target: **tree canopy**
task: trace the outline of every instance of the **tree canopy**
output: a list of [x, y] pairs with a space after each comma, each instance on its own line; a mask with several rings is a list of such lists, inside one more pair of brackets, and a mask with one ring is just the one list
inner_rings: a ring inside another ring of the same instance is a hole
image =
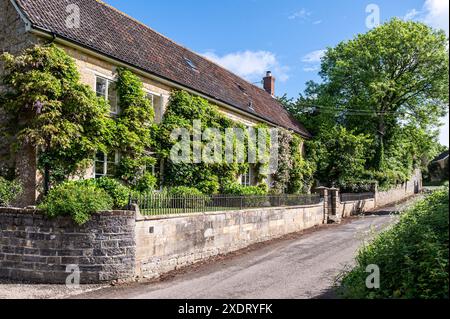
[[392, 172], [395, 176], [390, 181], [407, 178], [412, 168], [419, 166], [430, 159], [430, 154], [435, 148], [439, 119], [448, 113], [448, 74], [449, 70], [448, 43], [445, 32], [434, 30], [423, 23], [393, 19], [387, 23], [327, 50], [321, 64], [321, 83], [309, 82], [304, 94], [295, 101], [282, 99], [288, 110], [298, 117], [320, 142], [330, 138], [329, 133], [334, 126], [341, 126], [356, 134], [364, 134], [371, 138], [372, 142], [363, 155], [366, 170], [377, 172]]

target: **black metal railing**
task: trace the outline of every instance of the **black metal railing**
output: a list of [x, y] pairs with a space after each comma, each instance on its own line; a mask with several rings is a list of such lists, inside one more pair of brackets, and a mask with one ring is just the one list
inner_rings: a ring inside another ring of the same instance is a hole
[[344, 193], [340, 195], [341, 199], [341, 202], [358, 201], [366, 200], [375, 198], [375, 193], [371, 192], [367, 193]]
[[320, 203], [321, 201], [319, 194], [303, 195], [279, 195], [257, 196], [212, 195], [192, 196], [173, 196], [162, 193], [150, 193], [146, 194], [142, 194], [130, 198], [130, 202], [138, 205], [140, 212], [144, 215], [165, 215], [191, 213], [214, 212], [240, 210], [255, 208], [282, 207], [311, 205]]

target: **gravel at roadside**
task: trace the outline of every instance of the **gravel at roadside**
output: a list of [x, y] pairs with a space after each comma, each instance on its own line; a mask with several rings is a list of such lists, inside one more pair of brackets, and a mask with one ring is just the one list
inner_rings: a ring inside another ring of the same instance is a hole
[[63, 285], [47, 285], [25, 284], [16, 283], [0, 279], [0, 299], [61, 299], [76, 296], [76, 295], [94, 291], [106, 287], [105, 285], [83, 285], [76, 289], [70, 289]]

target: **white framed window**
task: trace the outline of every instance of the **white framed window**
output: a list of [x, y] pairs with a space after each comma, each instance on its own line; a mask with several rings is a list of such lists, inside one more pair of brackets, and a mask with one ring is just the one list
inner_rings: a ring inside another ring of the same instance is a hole
[[241, 185], [246, 186], [252, 186], [253, 172], [252, 166], [250, 166], [246, 172], [242, 175], [241, 176]]
[[164, 99], [162, 94], [153, 93], [148, 91], [147, 94], [147, 98], [150, 100], [153, 107], [155, 116], [154, 120], [157, 124], [161, 123], [163, 119], [164, 113], [165, 112], [163, 103]]
[[102, 152], [97, 152], [95, 159], [94, 170], [95, 178], [99, 178], [107, 176], [108, 177], [112, 177], [116, 175], [116, 170], [119, 163], [120, 158], [119, 156], [119, 152], [115, 151], [106, 154]]
[[110, 106], [110, 110], [111, 114], [116, 115], [119, 113], [118, 99], [115, 85], [116, 86], [115, 82], [111, 80], [101, 76], [96, 75], [96, 80], [96, 88], [95, 86], [97, 96], [102, 97], [109, 102]]

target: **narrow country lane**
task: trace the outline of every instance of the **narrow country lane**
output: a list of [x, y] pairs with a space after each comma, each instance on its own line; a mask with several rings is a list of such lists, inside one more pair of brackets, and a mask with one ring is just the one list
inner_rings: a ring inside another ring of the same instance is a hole
[[369, 239], [398, 220], [398, 216], [390, 214], [400, 207], [391, 207], [370, 216], [359, 217], [346, 224], [333, 226], [295, 238], [271, 243], [264, 247], [238, 256], [201, 266], [189, 272], [177, 275], [173, 278], [158, 283], [145, 283], [107, 288], [76, 296], [75, 298], [116, 298], [139, 299], [157, 299], [161, 298], [174, 299], [202, 299], [206, 298], [243, 299], [319, 298], [328, 292], [332, 286], [337, 275], [346, 267], [350, 267], [359, 248]]

